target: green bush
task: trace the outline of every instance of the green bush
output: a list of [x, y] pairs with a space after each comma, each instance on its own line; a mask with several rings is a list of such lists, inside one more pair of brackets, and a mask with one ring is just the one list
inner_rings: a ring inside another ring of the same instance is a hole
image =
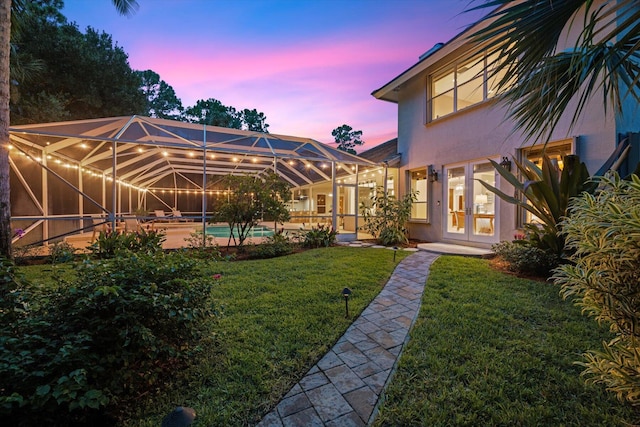
[[219, 246], [215, 241], [215, 236], [207, 235], [203, 238], [202, 232], [192, 232], [189, 237], [185, 238], [184, 240], [187, 244], [188, 252], [190, 256], [201, 259], [209, 259], [218, 261], [226, 259], [222, 255]]
[[94, 258], [105, 259], [112, 258], [125, 252], [132, 251], [150, 253], [154, 253], [162, 250], [162, 244], [166, 238], [165, 234], [161, 231], [140, 229], [142, 230], [132, 233], [118, 233], [117, 231], [101, 232], [95, 242], [88, 247]]
[[160, 386], [164, 376], [185, 364], [208, 325], [206, 319], [215, 314], [210, 299], [210, 288], [215, 278], [204, 279], [197, 268], [197, 261], [180, 253], [122, 254], [107, 260], [86, 260], [78, 266], [76, 279], [37, 304], [38, 309], [12, 322], [3, 320], [0, 341], [0, 423], [10, 426], [9, 420], [21, 419], [27, 425], [61, 425], [90, 423], [91, 415], [101, 414], [115, 405], [130, 404], [139, 394], [149, 392]]
[[[364, 221], [364, 226], [360, 228], [372, 235], [381, 244], [387, 246], [406, 243], [408, 240], [408, 232], [406, 224], [410, 217], [412, 204], [416, 201], [417, 196], [417, 192], [411, 192], [399, 200], [383, 191], [382, 187], [378, 187], [375, 196], [371, 197], [371, 202], [369, 206], [363, 202], [360, 207]], [[371, 214], [371, 207], [375, 208], [375, 214]]]
[[292, 253], [294, 249], [294, 244], [289, 236], [288, 236], [281, 230], [266, 238], [264, 242], [254, 246], [249, 252], [249, 257], [252, 259], [264, 259], [277, 257], [287, 255]]
[[316, 228], [312, 226], [311, 230], [301, 233], [299, 239], [303, 247], [311, 248], [328, 247], [335, 244], [338, 232], [334, 229], [327, 225], [322, 224], [318, 224]]
[[573, 263], [559, 267], [554, 276], [556, 282], [562, 286], [563, 298], [573, 298], [586, 314], [595, 318], [598, 323], [608, 325], [615, 338], [609, 342], [604, 342], [602, 351], [593, 350], [585, 353], [584, 374], [590, 382], [603, 384], [619, 398], [635, 405], [640, 404], [640, 324], [638, 316], [640, 312], [640, 177], [631, 175], [631, 181], [624, 181], [615, 174], [595, 179], [603, 188], [595, 195], [584, 194], [573, 202], [570, 215], [562, 224], [568, 247], [576, 252], [569, 258]]
[[63, 242], [56, 242], [51, 249], [49, 256], [52, 264], [64, 263], [73, 260], [76, 250], [70, 243], [62, 241]]
[[551, 251], [559, 256], [565, 256], [565, 241], [559, 225], [563, 218], [568, 215], [570, 204], [573, 198], [584, 192], [593, 194], [597, 186], [590, 178], [586, 165], [575, 155], [568, 155], [563, 157], [564, 166], [561, 171], [558, 164], [553, 162], [547, 155], [543, 155], [541, 167], [526, 158], [521, 162], [514, 160], [518, 172], [512, 172], [491, 159], [490, 162], [500, 175], [514, 187], [516, 196], [507, 193], [483, 181], [479, 181], [483, 186], [506, 202], [519, 206], [536, 217], [538, 222], [525, 224], [526, 237], [530, 244], [545, 251]]
[[519, 273], [528, 274], [533, 274], [538, 276], [547, 277], [554, 268], [558, 266], [560, 260], [558, 256], [549, 250], [544, 250], [532, 245], [527, 240], [519, 240], [521, 241], [511, 242], [503, 241], [492, 246], [492, 250], [501, 258], [508, 263], [509, 270]]

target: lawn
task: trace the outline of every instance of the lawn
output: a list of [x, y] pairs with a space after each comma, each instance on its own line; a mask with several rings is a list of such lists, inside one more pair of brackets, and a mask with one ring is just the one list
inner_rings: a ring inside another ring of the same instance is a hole
[[433, 264], [422, 301], [421, 311], [377, 419], [374, 426], [615, 426], [638, 421], [638, 415], [628, 406], [620, 403], [600, 386], [586, 385], [580, 375], [582, 368], [575, 364], [586, 350], [601, 348], [601, 342], [611, 337], [591, 319], [582, 316], [577, 307], [559, 297], [558, 287], [550, 283], [520, 279], [490, 269], [487, 261], [467, 258], [441, 257]]
[[[222, 278], [212, 289], [213, 299], [221, 312], [214, 322], [211, 335], [202, 345], [202, 351], [189, 368], [166, 380], [157, 392], [140, 397], [134, 408], [126, 407], [123, 425], [131, 426], [158, 426], [164, 416], [178, 404], [195, 408], [200, 426], [230, 426], [255, 425], [334, 344], [353, 320], [381, 290], [395, 267], [393, 250], [333, 247], [307, 251], [289, 256], [267, 260], [202, 263], [202, 275], [222, 274]], [[31, 281], [39, 283], [51, 274], [51, 266], [34, 266], [21, 269]], [[344, 301], [340, 293], [345, 286], [351, 288], [353, 293], [349, 303], [351, 318], [345, 320]], [[73, 274], [68, 267], [56, 267], [60, 275]], [[50, 279], [45, 279], [45, 289], [54, 286]], [[400, 251], [397, 255], [399, 261], [409, 253]]]

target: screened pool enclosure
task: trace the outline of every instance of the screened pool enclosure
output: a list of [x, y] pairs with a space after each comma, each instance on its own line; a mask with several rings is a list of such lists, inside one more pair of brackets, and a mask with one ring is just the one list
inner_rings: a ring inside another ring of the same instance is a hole
[[[10, 127], [10, 140], [12, 226], [21, 245], [53, 242], [74, 234], [91, 231], [101, 220], [115, 228], [129, 218], [152, 221], [175, 218], [172, 212], [182, 214], [182, 220], [201, 225], [203, 230], [218, 201], [230, 191], [222, 186], [222, 178], [229, 174], [245, 174], [260, 175], [272, 170], [292, 185], [291, 198], [287, 203], [294, 223], [325, 223], [340, 227], [340, 233], [357, 233], [359, 190], [366, 181], [369, 186], [373, 176], [387, 176], [387, 170], [382, 166], [310, 139], [224, 128], [137, 116], [15, 126]], [[167, 212], [167, 219], [154, 215], [154, 211]]]

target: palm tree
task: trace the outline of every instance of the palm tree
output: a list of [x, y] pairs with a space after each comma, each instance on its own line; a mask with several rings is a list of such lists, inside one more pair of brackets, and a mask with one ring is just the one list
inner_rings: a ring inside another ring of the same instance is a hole
[[[11, 216], [10, 195], [10, 181], [9, 148], [10, 144], [9, 129], [10, 114], [9, 110], [10, 88], [10, 43], [12, 27], [15, 32], [17, 27], [15, 19], [24, 6], [23, 0], [0, 0], [0, 134], [0, 256], [11, 258], [11, 247], [12, 233], [10, 221]], [[120, 14], [128, 15], [137, 11], [138, 5], [136, 0], [111, 0]], [[12, 11], [15, 15], [12, 23]]]
[[[498, 83], [499, 98], [508, 105], [509, 117], [514, 120], [516, 129], [521, 131], [527, 140], [549, 140], [563, 113], [572, 113], [570, 129], [574, 126], [587, 102], [598, 93], [602, 94], [606, 115], [608, 105], [619, 115], [625, 101], [640, 101], [640, 57], [637, 52], [640, 45], [640, 10], [637, 0], [486, 0], [472, 9], [494, 8], [483, 20], [487, 26], [470, 36], [473, 41], [487, 44], [489, 53], [498, 53], [493, 57], [500, 58], [490, 65], [491, 74], [503, 76]], [[568, 41], [565, 33], [569, 30], [578, 35], [576, 41]]]

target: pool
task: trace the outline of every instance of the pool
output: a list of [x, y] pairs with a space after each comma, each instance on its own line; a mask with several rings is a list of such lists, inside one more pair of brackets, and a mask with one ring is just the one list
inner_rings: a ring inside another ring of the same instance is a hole
[[[219, 237], [230, 238], [230, 230], [229, 226], [225, 225], [216, 225], [212, 226], [206, 226], [206, 234], [215, 237]], [[274, 233], [273, 229], [265, 226], [256, 226], [249, 231], [248, 236], [251, 237], [259, 237], [272, 236]], [[238, 237], [237, 234], [236, 232], [236, 237]]]

